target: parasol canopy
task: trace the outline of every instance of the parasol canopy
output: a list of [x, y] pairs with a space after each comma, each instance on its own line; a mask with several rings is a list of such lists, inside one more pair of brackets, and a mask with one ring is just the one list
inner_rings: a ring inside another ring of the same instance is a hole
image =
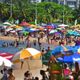
[[11, 66], [13, 65], [12, 62], [0, 56], [0, 66], [12, 67]]
[[61, 24], [57, 26], [61, 27], [65, 28], [63, 27], [67, 27], [69, 26], [65, 24]]
[[36, 49], [32, 48], [27, 48], [25, 49], [24, 49], [19, 52], [15, 54], [12, 60], [14, 62], [18, 62], [22, 59], [29, 59], [27, 58], [39, 59], [41, 55], [41, 52]]
[[0, 56], [6, 59], [11, 60], [13, 56], [13, 54], [7, 53], [0, 53]]

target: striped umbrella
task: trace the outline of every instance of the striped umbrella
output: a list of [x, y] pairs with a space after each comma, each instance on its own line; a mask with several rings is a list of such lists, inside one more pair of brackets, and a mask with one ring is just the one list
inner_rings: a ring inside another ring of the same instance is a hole
[[12, 60], [14, 62], [18, 62], [22, 60], [30, 58], [35, 59], [39, 59], [41, 55], [41, 52], [33, 48], [28, 48], [24, 49], [19, 52], [15, 54]]
[[13, 56], [13, 54], [7, 53], [0, 53], [0, 56], [6, 59], [11, 60]]
[[13, 65], [11, 61], [6, 59], [5, 58], [0, 56], [0, 66], [12, 67], [11, 66]]

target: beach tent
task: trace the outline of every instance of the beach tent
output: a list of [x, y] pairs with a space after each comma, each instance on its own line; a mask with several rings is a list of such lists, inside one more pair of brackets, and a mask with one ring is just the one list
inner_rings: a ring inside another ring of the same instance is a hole
[[5, 58], [0, 56], [0, 66], [12, 67], [13, 64], [12, 63], [10, 60], [6, 59]]
[[21, 51], [16, 53], [13, 57], [12, 61], [14, 62], [18, 62], [23, 59], [33, 58], [34, 59], [39, 59], [41, 55], [41, 52], [33, 48], [28, 48], [21, 50]]
[[13, 56], [13, 54], [7, 53], [0, 53], [0, 56], [6, 59], [11, 60]]

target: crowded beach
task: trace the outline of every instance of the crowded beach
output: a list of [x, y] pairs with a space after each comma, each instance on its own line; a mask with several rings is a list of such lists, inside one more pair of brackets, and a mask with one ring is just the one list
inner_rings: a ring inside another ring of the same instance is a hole
[[0, 58], [1, 56], [0, 63], [0, 76], [1, 80], [80, 80], [80, 25], [71, 26], [63, 24], [57, 25], [58, 24], [53, 24], [51, 23], [38, 26], [31, 24], [30, 24], [25, 21], [23, 21], [19, 24], [13, 24], [9, 22], [5, 22], [1, 24], [0, 29]]

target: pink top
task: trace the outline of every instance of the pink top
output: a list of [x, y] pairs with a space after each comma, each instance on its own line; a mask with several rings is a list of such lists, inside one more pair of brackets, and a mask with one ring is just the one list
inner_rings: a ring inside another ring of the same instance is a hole
[[70, 69], [65, 69], [64, 68], [63, 73], [65, 76], [70, 74], [71, 70], [70, 72]]

